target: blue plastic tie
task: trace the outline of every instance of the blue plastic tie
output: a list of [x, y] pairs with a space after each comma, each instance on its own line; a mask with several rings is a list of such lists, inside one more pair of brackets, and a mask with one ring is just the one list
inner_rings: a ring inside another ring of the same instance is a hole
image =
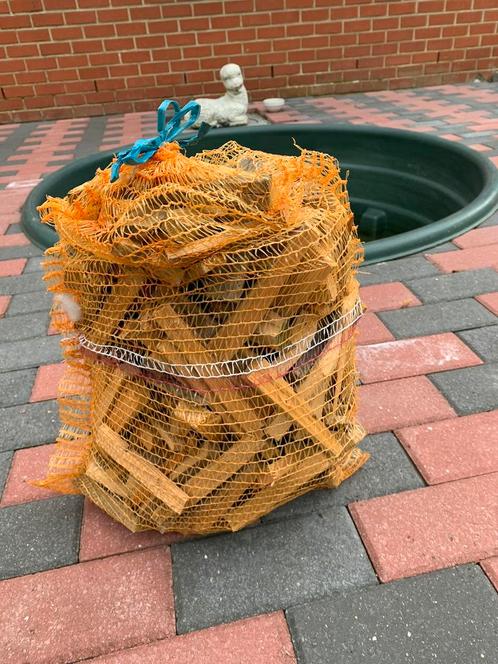
[[[110, 181], [115, 182], [119, 177], [119, 172], [122, 164], [136, 165], [145, 163], [154, 155], [163, 143], [173, 141], [184, 131], [192, 126], [199, 118], [201, 107], [196, 101], [189, 101], [182, 109], [175, 100], [164, 100], [158, 108], [157, 113], [157, 124], [158, 136], [148, 139], [138, 139], [131, 148], [117, 152], [116, 161], [112, 164]], [[206, 134], [211, 126], [203, 122], [196, 133], [191, 137], [178, 140], [179, 146], [184, 147], [199, 140]], [[174, 109], [172, 118], [166, 122], [167, 111], [170, 106]], [[182, 120], [188, 115], [183, 124]]]

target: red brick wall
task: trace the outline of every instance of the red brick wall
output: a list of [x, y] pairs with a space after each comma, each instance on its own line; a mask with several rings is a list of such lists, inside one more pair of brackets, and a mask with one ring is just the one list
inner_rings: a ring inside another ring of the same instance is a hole
[[477, 73], [487, 76], [498, 67], [498, 0], [162, 0], [0, 0], [0, 122], [31, 120], [155, 109], [162, 97], [185, 98], [221, 93], [217, 70], [229, 60], [242, 65], [252, 100], [277, 95], [287, 97], [418, 86], [471, 80]]

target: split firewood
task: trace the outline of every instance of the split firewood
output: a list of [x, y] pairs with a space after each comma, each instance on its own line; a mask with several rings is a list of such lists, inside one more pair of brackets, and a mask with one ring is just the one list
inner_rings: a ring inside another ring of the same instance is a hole
[[294, 466], [294, 472], [286, 475], [279, 481], [258, 491], [239, 506], [232, 509], [225, 515], [224, 519], [229, 525], [232, 531], [236, 531], [253, 522], [272, 510], [286, 502], [296, 494], [296, 487], [302, 485], [325, 472], [329, 467], [330, 461], [325, 453], [319, 452], [302, 460]]
[[98, 316], [87, 333], [88, 338], [94, 343], [104, 345], [109, 342], [111, 337], [118, 327], [119, 323], [124, 319], [126, 313], [138, 295], [145, 282], [144, 275], [135, 274], [131, 274], [116, 283], [111, 289], [110, 293], [106, 298], [98, 314]]
[[137, 413], [142, 412], [150, 397], [148, 388], [144, 386], [128, 380], [127, 384], [123, 386], [116, 395], [113, 406], [104, 414], [103, 421], [110, 424], [115, 432], [119, 434], [124, 429]]
[[265, 370], [270, 371], [271, 367], [267, 363], [263, 370], [247, 374], [247, 380], [263, 394], [270, 399], [307, 431], [310, 437], [314, 439], [329, 453], [334, 457], [339, 456], [341, 449], [340, 443], [332, 433], [328, 431], [321, 421], [315, 419], [311, 410], [308, 405], [283, 378], [268, 380], [268, 375]]
[[137, 532], [147, 530], [147, 526], [142, 524], [140, 519], [132, 507], [128, 505], [126, 501], [120, 499], [110, 491], [105, 489], [99, 482], [85, 475], [84, 475], [75, 480], [75, 483], [94, 503], [115, 520], [121, 523], [132, 532]]
[[96, 444], [112, 458], [117, 463], [127, 469], [129, 473], [141, 481], [150, 491], [164, 502], [173, 511], [180, 515], [190, 497], [151, 463], [140, 457], [129, 449], [124, 439], [106, 425], [102, 424], [97, 431], [95, 438]]
[[232, 445], [187, 482], [183, 486], [184, 489], [191, 497], [190, 505], [194, 504], [206, 496], [244, 466], [249, 461], [254, 458], [257, 452], [254, 441], [250, 439], [246, 440], [242, 439]]
[[77, 457], [73, 447], [67, 452], [71, 488], [80, 490], [133, 531], [152, 528], [197, 533], [240, 529], [292, 498], [316, 487], [335, 487], [364, 463], [366, 456], [353, 447], [364, 432], [353, 424], [355, 408], [354, 341], [348, 331], [359, 295], [354, 274], [361, 250], [353, 230], [345, 183], [331, 157], [304, 150], [299, 158], [257, 154], [233, 143], [189, 160], [174, 147], [163, 146], [149, 164], [123, 168], [119, 181], [111, 184], [107, 173], [71, 193], [67, 201], [47, 203], [51, 221], [59, 223], [60, 247], [51, 251], [50, 288], [74, 298], [82, 314], [73, 320], [74, 339], [83, 345], [88, 382], [66, 383], [60, 401], [63, 422], [61, 442], [81, 448]]
[[169, 474], [170, 480], [177, 482], [181, 477], [191, 478], [201, 468], [205, 466], [206, 461], [215, 458], [219, 450], [209, 442], [203, 442], [203, 443], [184, 449], [183, 453], [178, 455], [176, 464]]
[[123, 498], [127, 498], [127, 492], [124, 486], [123, 477], [127, 473], [120, 473], [107, 462], [105, 460], [105, 456], [98, 453], [93, 455], [85, 469], [85, 475], [104, 486], [110, 491]]
[[[321, 417], [330, 379], [337, 366], [341, 352], [340, 334], [338, 339], [332, 340], [323, 351], [310, 370], [308, 374], [296, 388], [295, 393], [300, 400], [307, 404], [310, 415], [317, 419]], [[285, 435], [296, 419], [288, 412], [282, 412], [277, 415], [265, 426], [265, 433], [271, 438], [278, 441]]]

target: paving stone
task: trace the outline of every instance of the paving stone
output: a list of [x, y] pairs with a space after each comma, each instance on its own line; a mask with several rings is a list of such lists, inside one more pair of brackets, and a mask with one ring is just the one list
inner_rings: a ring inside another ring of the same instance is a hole
[[57, 398], [58, 392], [58, 386], [67, 366], [64, 362], [54, 364], [42, 365], [38, 369], [29, 401], [33, 402]]
[[435, 303], [412, 308], [393, 311], [380, 312], [378, 315], [396, 337], [401, 338], [406, 338], [479, 327], [497, 322], [497, 318], [484, 307], [473, 299], [465, 299], [455, 301]]
[[[457, 247], [464, 249], [498, 243], [498, 227], [494, 226], [474, 229], [454, 239], [453, 242]], [[496, 247], [496, 248], [498, 252], [498, 247]]]
[[50, 310], [52, 306], [53, 294], [45, 291], [40, 291], [38, 292], [17, 294], [13, 296], [9, 307], [6, 316], [14, 316], [20, 314], [39, 312], [45, 312]]
[[0, 236], [0, 250], [6, 247], [17, 246], [23, 246], [30, 245], [30, 241], [22, 231], [21, 233], [5, 234]]
[[0, 296], [0, 318], [2, 318], [7, 310], [8, 307], [11, 299], [10, 296]]
[[40, 272], [43, 270], [42, 265], [44, 258], [43, 256], [35, 256], [28, 259], [24, 272], [25, 274], [35, 272]]
[[444, 274], [427, 277], [407, 282], [410, 289], [419, 296], [424, 303], [429, 303], [473, 297], [482, 293], [486, 293], [498, 289], [498, 272], [490, 267], [482, 270], [473, 270], [448, 274]]
[[2, 246], [1, 253], [3, 259], [26, 258], [36, 256], [43, 256], [43, 251], [37, 247], [31, 244], [23, 246], [24, 245], [19, 246], [3, 247]]
[[439, 373], [431, 375], [430, 379], [444, 395], [459, 414], [468, 414], [491, 410], [498, 407], [498, 364], [488, 364], [479, 366]]
[[481, 562], [481, 566], [491, 582], [498, 592], [498, 556], [496, 557], [487, 559]]
[[80, 550], [80, 561], [104, 557], [120, 553], [161, 545], [165, 545], [183, 539], [182, 536], [172, 533], [162, 534], [152, 531], [133, 533], [119, 523], [114, 520], [88, 500], [85, 500], [81, 533]]
[[[17, 276], [22, 274], [26, 263], [26, 259], [22, 258], [17, 259], [9, 260], [0, 260], [0, 287], [1, 289], [2, 279], [4, 278]], [[0, 234], [0, 238], [2, 237]]]
[[17, 234], [22, 233], [22, 227], [20, 223], [15, 223], [11, 224], [6, 232], [6, 235]]
[[354, 519], [363, 542], [380, 579], [385, 582], [459, 564], [480, 560], [498, 554], [498, 542], [496, 536], [496, 497], [498, 493], [498, 472], [454, 481], [351, 504], [349, 509]]
[[490, 412], [465, 416], [418, 426], [401, 429], [395, 432], [399, 439], [428, 484], [435, 484], [494, 472], [498, 472], [498, 409]]
[[0, 612], [1, 618], [0, 645], [4, 664], [60, 664], [77, 661], [161, 639], [173, 637], [175, 632], [171, 585], [171, 564], [168, 550], [160, 548], [92, 561], [7, 581], [0, 584]]
[[[49, 320], [49, 315], [48, 311], [40, 312], [36, 312], [32, 314], [21, 314], [17, 316], [9, 316], [10, 308], [6, 317], [0, 320], [0, 338], [2, 343], [27, 339], [33, 339], [32, 343], [36, 343], [36, 338], [45, 337]], [[20, 296], [14, 296], [13, 301], [15, 303], [15, 298]]]
[[445, 399], [425, 376], [418, 376], [364, 385], [359, 387], [359, 406], [358, 419], [370, 434], [448, 418], [456, 414]]
[[0, 452], [0, 498], [4, 489], [5, 483], [9, 474], [10, 469], [12, 460], [13, 454], [12, 452]]
[[338, 590], [377, 582], [353, 524], [345, 508], [249, 528], [237, 533], [172, 544], [177, 632], [182, 633], [245, 617], [286, 607]]
[[360, 268], [358, 276], [361, 286], [399, 281], [404, 282], [410, 279], [436, 274], [438, 273], [438, 269], [428, 260], [422, 256], [417, 255], [396, 260], [370, 265]]
[[59, 430], [58, 410], [56, 401], [47, 401], [37, 403], [13, 406], [0, 409], [0, 451], [13, 450], [53, 442], [57, 437]]
[[243, 620], [227, 625], [222, 625], [182, 636], [164, 640], [90, 660], [93, 664], [179, 664], [295, 664], [296, 660], [287, 624], [283, 614], [279, 612]]
[[60, 495], [52, 491], [31, 485], [28, 481], [42, 479], [46, 476], [49, 459], [55, 448], [54, 443], [15, 451], [9, 474], [0, 503], [1, 507], [29, 502], [37, 500], [42, 500]]
[[494, 314], [498, 317], [498, 291], [494, 292], [490, 292], [476, 297], [476, 299]]
[[494, 325], [460, 332], [458, 336], [462, 338], [465, 343], [469, 346], [486, 362], [494, 362], [498, 361], [498, 325]]
[[357, 366], [362, 383], [369, 383], [424, 374], [431, 372], [481, 364], [482, 362], [457, 336], [451, 333], [434, 335], [357, 347]]
[[0, 578], [4, 579], [71, 564], [77, 562], [82, 504], [82, 498], [78, 496], [64, 496], [50, 499], [2, 508], [0, 512], [0, 538], [2, 545], [0, 552]]
[[379, 343], [395, 339], [393, 335], [374, 313], [365, 313], [358, 321], [356, 325], [357, 336], [356, 341], [358, 345], [365, 345], [373, 343]]
[[41, 364], [53, 363], [62, 359], [62, 352], [60, 346], [60, 340], [56, 337], [46, 336], [31, 340], [13, 341], [2, 344], [2, 355], [0, 355], [0, 371], [11, 371], [15, 369], [20, 369], [33, 367], [37, 367]]
[[7, 276], [0, 279], [0, 294], [14, 295], [21, 293], [31, 293], [46, 290], [46, 284], [42, 281], [40, 273], [29, 273], [27, 274], [21, 274], [18, 276]]
[[0, 407], [4, 407], [21, 404], [24, 404], [28, 402], [35, 376], [36, 371], [33, 369], [26, 369], [28, 370], [15, 371], [0, 373]]
[[395, 282], [377, 285], [365, 286], [360, 289], [360, 296], [363, 303], [369, 312], [375, 312], [385, 310], [397, 309], [401, 307], [417, 305], [421, 303], [406, 286], [399, 282]]
[[484, 227], [495, 226], [493, 225], [498, 225], [498, 213], [495, 213], [492, 215], [482, 223], [480, 224], [480, 228]]
[[426, 255], [431, 254], [444, 252], [451, 251], [456, 251], [458, 250], [456, 246], [451, 242], [446, 242], [431, 248], [431, 249], [428, 250]]
[[433, 255], [428, 257], [430, 261], [442, 271], [448, 273], [490, 267], [498, 267], [498, 253], [496, 245], [489, 245], [481, 247], [475, 247], [467, 249], [463, 249], [456, 252], [445, 252]]
[[336, 509], [340, 506], [345, 506], [351, 502], [389, 494], [425, 486], [423, 481], [396, 438], [391, 432], [367, 436], [360, 444], [360, 448], [370, 453], [371, 457], [361, 469], [336, 489], [314, 491], [298, 498], [275, 510], [263, 518], [263, 522], [274, 521], [291, 516], [295, 516], [312, 512], [320, 512], [326, 509]]
[[356, 664], [360, 662], [371, 664], [403, 663], [410, 664], [431, 664], [436, 661], [444, 664], [492, 662], [498, 649], [498, 632], [496, 628], [496, 596], [479, 567], [469, 565], [427, 574], [377, 587], [338, 593], [327, 599], [292, 608], [287, 611], [287, 618], [300, 664]]

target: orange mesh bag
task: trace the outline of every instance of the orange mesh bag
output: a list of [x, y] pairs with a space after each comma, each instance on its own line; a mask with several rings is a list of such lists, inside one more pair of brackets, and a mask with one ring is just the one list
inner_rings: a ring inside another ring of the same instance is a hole
[[369, 455], [356, 448], [365, 433], [355, 420], [356, 388], [354, 324], [362, 312], [355, 275], [362, 254], [345, 187], [334, 158], [304, 149], [295, 157], [272, 155], [247, 149], [234, 142], [187, 158], [175, 142], [162, 145], [144, 164], [121, 166], [118, 181], [111, 182], [110, 169], [99, 170], [92, 180], [72, 190], [64, 199], [49, 198], [40, 210], [44, 221], [54, 223], [61, 241], [47, 252], [46, 266], [49, 289], [58, 294], [53, 312], [54, 325], [67, 336], [64, 345], [67, 370], [59, 389], [61, 432], [43, 486], [64, 492], [81, 492], [132, 531], [151, 529], [189, 533], [236, 531], [293, 498], [314, 489], [336, 487], [364, 463]]

